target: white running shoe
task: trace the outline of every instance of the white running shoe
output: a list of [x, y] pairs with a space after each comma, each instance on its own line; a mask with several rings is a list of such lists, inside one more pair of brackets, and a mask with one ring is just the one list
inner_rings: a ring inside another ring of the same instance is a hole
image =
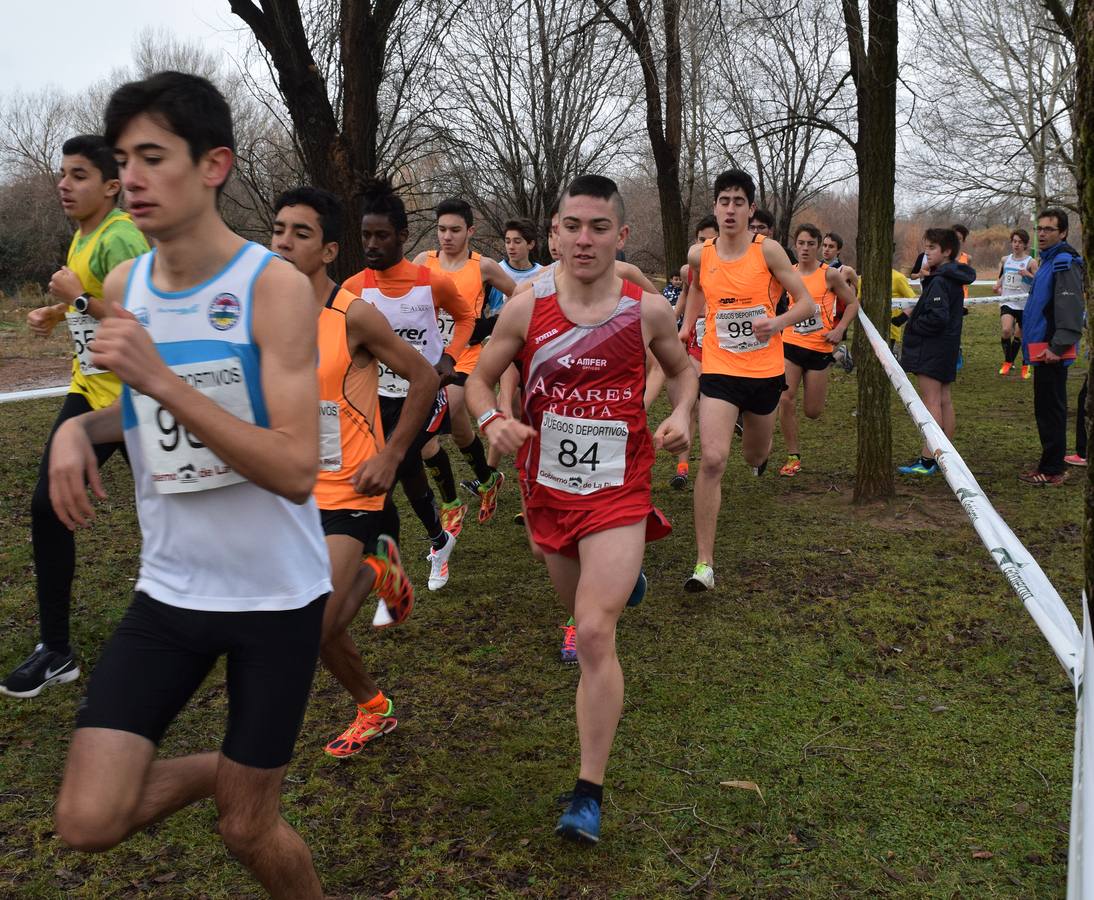
[[692, 574], [685, 582], [684, 587], [686, 591], [695, 593], [709, 590], [713, 588], [714, 582], [714, 573], [713, 569], [709, 564], [703, 563], [697, 563]]
[[428, 557], [431, 567], [428, 583], [428, 590], [433, 591], [438, 590], [446, 585], [449, 579], [449, 568], [448, 561], [456, 543], [456, 538], [449, 532], [445, 532], [447, 539], [446, 544], [439, 550], [431, 549]]

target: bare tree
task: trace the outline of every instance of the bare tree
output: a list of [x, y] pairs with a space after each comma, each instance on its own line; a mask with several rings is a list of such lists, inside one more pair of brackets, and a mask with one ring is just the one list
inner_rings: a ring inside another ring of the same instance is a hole
[[[1059, 203], [1076, 210], [1075, 171], [1072, 135], [1075, 67], [1074, 48], [1057, 29], [1050, 13], [1040, 5], [999, 4], [991, 0], [965, 0], [954, 6], [931, 0], [921, 8], [920, 46], [933, 58], [930, 70], [909, 71], [917, 97], [912, 126], [919, 139], [912, 154], [911, 180], [920, 194], [959, 201], [966, 208], [992, 209], [1018, 201], [1028, 209]], [[936, 52], [941, 38], [947, 52]]]

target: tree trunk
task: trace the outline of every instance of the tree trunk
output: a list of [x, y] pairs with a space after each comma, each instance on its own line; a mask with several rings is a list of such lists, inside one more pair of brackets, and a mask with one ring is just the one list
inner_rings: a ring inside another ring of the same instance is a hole
[[[857, 0], [843, 0], [852, 66], [857, 91], [858, 133], [855, 152], [859, 171], [859, 199], [857, 257], [862, 278], [862, 303], [865, 313], [883, 336], [888, 332], [891, 304], [891, 262], [893, 250], [896, 128], [897, 30], [897, 0], [869, 0], [868, 51]], [[854, 358], [858, 361], [857, 459], [854, 498], [857, 503], [893, 497], [894, 493], [890, 404], [892, 396], [890, 382], [860, 329], [856, 329]]]
[[[1075, 0], [1073, 16], [1077, 60], [1076, 73], [1076, 111], [1075, 120], [1079, 125], [1076, 143], [1078, 195], [1080, 212], [1083, 223], [1083, 256], [1086, 261], [1087, 347], [1091, 337], [1091, 324], [1094, 319], [1094, 280], [1089, 262], [1094, 259], [1094, 118], [1094, 12], [1094, 0]], [[1086, 473], [1084, 520], [1084, 581], [1088, 602], [1094, 600], [1094, 467], [1087, 466]], [[1087, 415], [1088, 440], [1094, 418], [1091, 394], [1088, 390]]]

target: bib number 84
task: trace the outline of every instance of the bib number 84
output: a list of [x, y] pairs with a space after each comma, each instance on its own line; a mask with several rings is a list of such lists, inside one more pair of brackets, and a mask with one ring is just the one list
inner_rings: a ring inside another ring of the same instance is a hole
[[562, 439], [559, 445], [559, 452], [557, 456], [558, 463], [565, 468], [575, 468], [578, 464], [588, 466], [591, 472], [595, 472], [600, 461], [598, 457], [599, 442], [593, 442], [579, 457], [577, 453], [579, 446], [574, 440]]

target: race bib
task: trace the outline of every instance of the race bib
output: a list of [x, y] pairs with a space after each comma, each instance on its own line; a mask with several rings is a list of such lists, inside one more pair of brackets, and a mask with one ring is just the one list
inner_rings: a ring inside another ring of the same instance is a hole
[[[167, 494], [205, 491], [243, 482], [245, 478], [221, 460], [154, 399], [131, 389], [131, 395], [138, 423], [138, 434], [145, 462], [157, 492]], [[248, 423], [255, 422], [242, 364], [238, 359], [231, 358], [212, 361], [171, 366], [173, 372], [227, 412]]]
[[765, 347], [769, 341], [760, 341], [754, 334], [754, 325], [757, 320], [767, 317], [766, 307], [762, 305], [757, 306], [716, 311], [715, 320], [716, 333], [718, 344], [724, 350], [737, 353], [753, 351]]
[[437, 323], [441, 338], [442, 344], [446, 348], [450, 343], [454, 333], [454, 327], [455, 323], [453, 318], [447, 311], [442, 309], [437, 312]]
[[338, 403], [333, 401], [320, 401], [319, 408], [319, 434], [320, 456], [319, 470], [324, 471], [340, 471], [342, 467], [342, 449], [340, 411]]
[[629, 431], [626, 422], [617, 420], [578, 419], [545, 412], [542, 418], [537, 483], [572, 494], [587, 495], [603, 489], [620, 486], [624, 483], [626, 471], [626, 454]]
[[67, 312], [65, 316], [75, 350], [75, 355], [79, 363], [81, 374], [88, 375], [101, 374], [109, 370], [96, 367], [91, 361], [92, 344], [96, 335], [99, 323], [95, 317], [85, 313]]
[[697, 347], [702, 348], [703, 344], [703, 340], [705, 335], [706, 321], [706, 317], [697, 318], [694, 328], [695, 342]]
[[794, 332], [799, 335], [807, 335], [822, 330], [823, 326], [819, 313], [815, 313], [814, 315], [794, 325]]
[[1003, 293], [1018, 293], [1023, 291], [1023, 279], [1018, 271], [1006, 271], [1003, 277]]

